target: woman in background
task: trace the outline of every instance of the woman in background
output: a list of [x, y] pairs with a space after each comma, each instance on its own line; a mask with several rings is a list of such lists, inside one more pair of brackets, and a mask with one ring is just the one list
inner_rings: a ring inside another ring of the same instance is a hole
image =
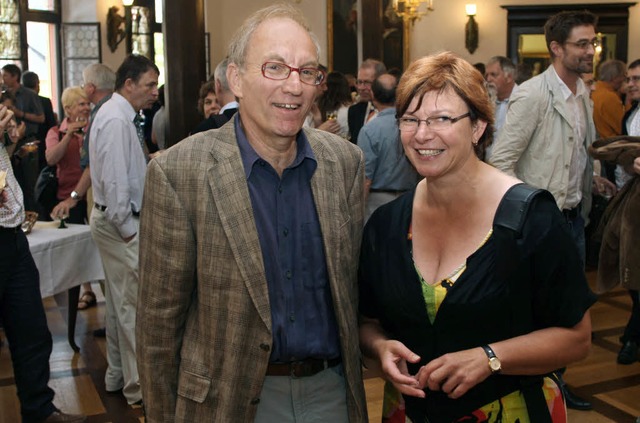
[[[54, 126], [48, 131], [46, 139], [46, 157], [47, 165], [57, 167], [58, 190], [57, 195], [58, 202], [71, 196], [83, 172], [80, 163], [80, 155], [91, 109], [90, 102], [84, 90], [79, 87], [69, 87], [63, 91], [61, 98], [65, 116], [59, 126]], [[78, 204], [69, 210], [69, 216], [50, 216], [54, 219], [64, 218], [68, 223], [86, 224], [88, 216], [86, 198], [78, 198]], [[96, 305], [96, 295], [92, 290], [89, 282], [83, 284], [83, 292], [79, 300], [78, 309], [83, 310]]]

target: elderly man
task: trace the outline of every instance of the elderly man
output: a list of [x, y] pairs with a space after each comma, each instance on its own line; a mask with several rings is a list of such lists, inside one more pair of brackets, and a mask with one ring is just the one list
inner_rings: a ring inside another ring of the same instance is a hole
[[[510, 59], [502, 56], [493, 56], [486, 65], [485, 77], [489, 91], [495, 92], [495, 109], [494, 140], [498, 138], [500, 130], [504, 124], [509, 99], [517, 86], [515, 81], [516, 75], [516, 67]], [[484, 160], [489, 161], [492, 152], [493, 145], [486, 147]]]
[[138, 230], [146, 168], [143, 133], [139, 123], [139, 111], [151, 106], [157, 100], [159, 70], [150, 60], [142, 56], [130, 55], [125, 59], [116, 72], [115, 91], [110, 99], [100, 108], [91, 124], [89, 147], [91, 183], [95, 205], [90, 218], [91, 232], [100, 252], [105, 272], [105, 287], [107, 351], [108, 366], [105, 377], [106, 390], [112, 392], [121, 390], [129, 404], [136, 404], [142, 400], [136, 363], [135, 340], [135, 326], [138, 285]]
[[359, 98], [359, 102], [348, 109], [348, 120], [350, 140], [354, 143], [357, 142], [359, 133], [363, 125], [375, 117], [377, 112], [372, 102], [373, 96], [371, 89], [374, 80], [381, 75], [386, 72], [386, 67], [382, 62], [372, 59], [366, 59], [361, 65], [357, 74], [356, 86]]
[[356, 270], [363, 220], [364, 161], [360, 149], [325, 131], [301, 128], [325, 74], [318, 69], [319, 48], [300, 11], [290, 4], [278, 4], [253, 13], [238, 30], [230, 44], [227, 77], [239, 104], [239, 111], [224, 127], [194, 135], [149, 163], [141, 224], [141, 283], [137, 318], [138, 362], [148, 422], [232, 421], [237, 422], [367, 422], [367, 416], [358, 346]]
[[214, 72], [215, 93], [217, 101], [223, 106], [217, 114], [212, 113], [209, 117], [200, 122], [191, 133], [192, 135], [204, 131], [218, 128], [231, 119], [238, 109], [238, 104], [234, 95], [230, 89], [226, 74], [229, 62], [228, 58], [224, 58], [217, 66]]
[[49, 331], [40, 292], [39, 275], [30, 251], [27, 238], [20, 227], [25, 218], [23, 194], [14, 176], [9, 158], [15, 148], [15, 144], [24, 134], [25, 126], [16, 127], [13, 113], [0, 104], [0, 133], [7, 132], [11, 142], [7, 145], [0, 141], [0, 247], [0, 314], [3, 320], [4, 330], [9, 342], [15, 382], [17, 387], [17, 394], [20, 401], [22, 421], [26, 423], [81, 422], [86, 421], [86, 417], [81, 415], [72, 415], [61, 412], [53, 404], [54, 392], [48, 385], [50, 372], [49, 359], [52, 349], [52, 338]]
[[[546, 189], [552, 193], [568, 224], [584, 264], [585, 260], [585, 223], [591, 207], [592, 181], [595, 181], [595, 189], [599, 193], [612, 184], [602, 177], [593, 175], [593, 162], [587, 154], [587, 148], [596, 139], [589, 93], [579, 75], [592, 71], [595, 49], [599, 44], [595, 29], [598, 18], [590, 12], [561, 12], [549, 18], [544, 26], [547, 46], [553, 62], [545, 72], [523, 83], [511, 97], [505, 123], [493, 151], [490, 162], [498, 168], [533, 186]], [[591, 404], [576, 396], [562, 382], [561, 386], [568, 407], [583, 410], [591, 408]]]

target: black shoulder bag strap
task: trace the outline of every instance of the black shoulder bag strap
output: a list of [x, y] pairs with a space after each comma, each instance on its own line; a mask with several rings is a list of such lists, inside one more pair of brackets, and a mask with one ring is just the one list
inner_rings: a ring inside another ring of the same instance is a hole
[[[519, 264], [522, 254], [521, 247], [518, 241], [522, 236], [522, 230], [530, 205], [536, 196], [551, 194], [541, 189], [537, 189], [525, 184], [518, 184], [509, 189], [498, 208], [494, 222], [494, 234], [496, 241], [496, 252], [497, 256], [496, 267], [497, 276], [501, 279], [505, 278], [510, 281], [510, 291], [516, 295], [525, 288], [518, 283], [517, 278], [510, 276]], [[525, 400], [530, 420], [537, 423], [553, 423], [551, 418], [542, 388], [543, 376], [523, 376], [520, 380], [521, 391]], [[512, 301], [512, 312], [514, 325], [519, 325], [519, 333], [531, 332], [532, 326], [531, 318], [526, 308], [518, 307], [518, 301]]]

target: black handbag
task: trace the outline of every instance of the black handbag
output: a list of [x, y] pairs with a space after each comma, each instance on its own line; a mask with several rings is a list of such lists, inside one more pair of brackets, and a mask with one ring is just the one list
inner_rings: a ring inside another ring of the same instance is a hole
[[57, 170], [56, 166], [45, 166], [41, 171], [37, 179], [34, 192], [36, 201], [42, 206], [48, 216], [58, 202], [57, 195], [58, 187]]

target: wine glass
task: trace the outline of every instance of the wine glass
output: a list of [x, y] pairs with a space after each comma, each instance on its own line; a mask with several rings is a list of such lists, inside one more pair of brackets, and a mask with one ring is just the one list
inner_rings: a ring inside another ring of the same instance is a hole
[[84, 128], [86, 126], [87, 118], [84, 116], [81, 115], [76, 118], [76, 122], [80, 122], [84, 123], [84, 125], [76, 130], [76, 132], [80, 134], [84, 134], [85, 133]]

